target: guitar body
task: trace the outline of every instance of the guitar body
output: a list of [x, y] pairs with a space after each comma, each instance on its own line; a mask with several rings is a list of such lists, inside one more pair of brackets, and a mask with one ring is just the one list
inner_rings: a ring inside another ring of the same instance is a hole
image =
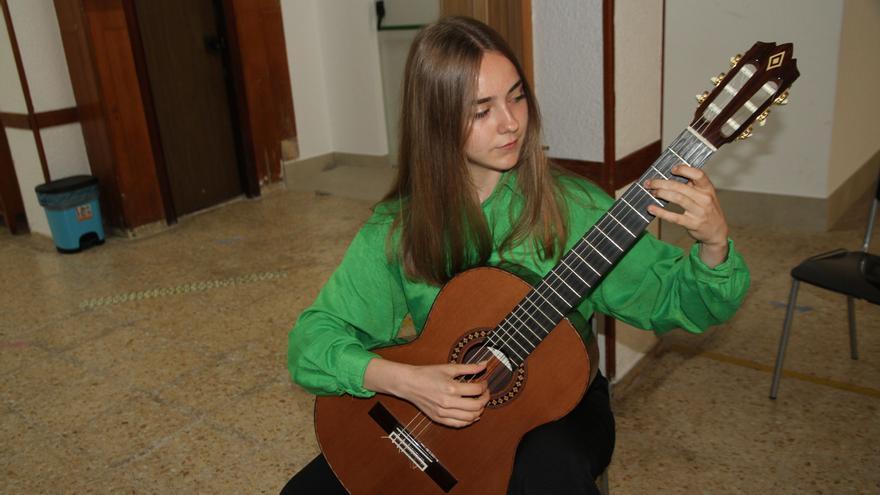
[[[347, 396], [318, 396], [315, 413], [316, 431], [321, 449], [334, 472], [351, 494], [443, 494], [504, 493], [511, 473], [517, 445], [524, 434], [540, 425], [562, 417], [578, 403], [595, 373], [596, 355], [588, 352], [581, 337], [567, 320], [563, 320], [528, 357], [523, 366], [511, 372], [497, 360], [489, 361], [495, 372], [489, 378], [492, 398], [480, 421], [461, 429], [450, 428], [430, 421], [409, 403], [388, 395], [378, 394], [369, 400]], [[486, 332], [490, 332], [533, 287], [510, 273], [494, 268], [477, 268], [459, 274], [443, 288], [435, 301], [423, 332], [413, 342], [376, 351], [385, 359], [417, 365], [438, 364], [452, 362], [475, 362], [474, 353], [486, 353], [479, 345]], [[418, 415], [408, 428], [438, 461], [425, 470], [418, 468], [389, 438], [389, 421], [405, 426]]]

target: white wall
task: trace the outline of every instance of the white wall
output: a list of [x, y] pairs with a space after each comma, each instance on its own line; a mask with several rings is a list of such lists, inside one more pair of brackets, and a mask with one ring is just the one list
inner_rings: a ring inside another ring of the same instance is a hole
[[[403, 77], [407, 55], [418, 30], [384, 30], [378, 33], [379, 51], [381, 63], [381, 74], [389, 153], [389, 159], [392, 164], [397, 164], [398, 129], [401, 106]], [[395, 0], [385, 2], [386, 16], [382, 26], [420, 26], [436, 21], [439, 16], [439, 0]]]
[[383, 102], [374, 3], [370, 0], [282, 0], [282, 11], [291, 77], [301, 158], [307, 158], [333, 151], [372, 155], [386, 155], [388, 151]]
[[830, 195], [863, 164], [880, 149], [880, 99], [876, 95], [880, 85], [880, 3], [876, 0], [849, 0], [844, 3], [835, 100], [834, 125], [831, 138], [831, 149], [826, 193]]
[[26, 113], [27, 109], [14, 57], [13, 52], [6, 25], [5, 16], [0, 15], [0, 111], [14, 113]]
[[717, 186], [722, 189], [819, 198], [827, 197], [829, 189], [828, 172], [837, 78], [837, 63], [843, 3], [839, 0], [743, 0], [733, 3], [722, 0], [666, 0], [666, 28], [663, 142], [668, 143], [692, 120], [696, 104], [694, 95], [712, 87], [707, 78], [727, 70], [730, 56], [746, 51], [756, 41], [792, 42], [801, 76], [792, 89], [789, 106], [774, 108], [765, 127], [756, 127], [755, 135], [746, 141], [733, 143], [720, 149], [706, 168]]
[[295, 113], [300, 159], [307, 158], [331, 152], [332, 144], [323, 61], [324, 57], [320, 42], [317, 2], [313, 0], [281, 0], [282, 16]]
[[614, 4], [614, 35], [615, 129], [615, 158], [620, 159], [637, 150], [660, 139], [661, 108], [663, 0], [616, 0]]
[[602, 2], [598, 0], [533, 0], [532, 7], [535, 88], [544, 120], [544, 141], [550, 147], [549, 156], [560, 158], [594, 161], [602, 161], [604, 157], [602, 50]]
[[[8, 0], [10, 16], [15, 31], [35, 113], [76, 106], [53, 1], [49, 0]], [[8, 140], [29, 226], [32, 232], [51, 235], [43, 208], [37, 202], [34, 189], [38, 184], [45, 182], [33, 132], [26, 129], [6, 129]], [[58, 179], [72, 175], [90, 173], [81, 127], [78, 122], [62, 126], [46, 128], [39, 132], [44, 148], [50, 179]], [[0, 84], [0, 112], [28, 113], [4, 21], [0, 20]]]
[[70, 80], [53, 0], [9, 0], [8, 4], [22, 59], [35, 112], [53, 110], [75, 106], [76, 104]]

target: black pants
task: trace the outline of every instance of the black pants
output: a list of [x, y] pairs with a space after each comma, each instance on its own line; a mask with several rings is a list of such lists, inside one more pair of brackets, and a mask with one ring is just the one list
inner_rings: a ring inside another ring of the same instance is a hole
[[[556, 421], [539, 426], [525, 435], [517, 449], [513, 470], [508, 488], [508, 495], [559, 494], [600, 494], [594, 480], [609, 465], [615, 442], [614, 418], [611, 411], [607, 380], [600, 373], [595, 379], [579, 404], [567, 415]], [[347, 495], [346, 491], [335, 477], [323, 456], [319, 455], [288, 482], [282, 491], [281, 495]]]

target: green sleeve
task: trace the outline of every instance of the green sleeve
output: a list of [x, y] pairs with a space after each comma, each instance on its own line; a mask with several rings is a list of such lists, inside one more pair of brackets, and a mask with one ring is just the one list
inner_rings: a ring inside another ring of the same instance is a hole
[[363, 387], [363, 378], [368, 362], [378, 355], [368, 350], [396, 342], [396, 336], [407, 310], [406, 302], [400, 282], [399, 269], [388, 262], [385, 246], [388, 222], [378, 223], [371, 219], [354, 238], [341, 263], [320, 292], [315, 302], [301, 314], [289, 335], [288, 350], [288, 367], [293, 381], [312, 393], [326, 395], [346, 393], [357, 397], [368, 397], [375, 394]]
[[658, 240], [647, 233], [625, 256], [590, 297], [596, 310], [611, 315], [636, 327], [664, 333], [678, 327], [693, 333], [700, 333], [710, 326], [724, 322], [731, 317], [741, 304], [750, 283], [749, 273], [742, 256], [736, 251], [733, 241], [728, 240], [729, 252], [727, 260], [713, 268], [706, 266], [699, 257], [699, 245], [695, 244], [686, 256], [681, 249]]
[[[664, 333], [676, 328], [698, 333], [731, 317], [741, 304], [750, 283], [749, 273], [745, 262], [732, 241], [728, 240], [729, 254], [725, 261], [713, 268], [706, 266], [699, 257], [699, 244], [695, 244], [687, 255], [677, 247], [659, 240], [647, 232], [608, 274], [599, 286], [577, 309], [587, 317], [594, 310], [611, 315], [636, 327]], [[599, 188], [589, 183], [569, 179], [565, 183], [568, 193], [572, 231], [568, 244], [576, 242], [612, 205], [613, 200]]]

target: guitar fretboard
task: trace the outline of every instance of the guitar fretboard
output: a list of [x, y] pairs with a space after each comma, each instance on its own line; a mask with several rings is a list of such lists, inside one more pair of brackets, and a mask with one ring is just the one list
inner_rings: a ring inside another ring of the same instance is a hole
[[683, 163], [700, 169], [716, 149], [688, 127], [666, 149], [661, 155], [572, 248], [562, 256], [559, 262], [517, 305], [496, 328], [489, 339], [489, 345], [503, 351], [515, 367], [521, 365], [526, 358], [562, 319], [591, 292], [637, 240], [655, 217], [647, 212], [647, 207], [652, 203], [664, 208], [667, 202], [654, 196], [643, 187], [645, 181], [658, 178], [669, 179], [684, 183], [687, 179], [673, 175], [670, 170], [675, 165]]

